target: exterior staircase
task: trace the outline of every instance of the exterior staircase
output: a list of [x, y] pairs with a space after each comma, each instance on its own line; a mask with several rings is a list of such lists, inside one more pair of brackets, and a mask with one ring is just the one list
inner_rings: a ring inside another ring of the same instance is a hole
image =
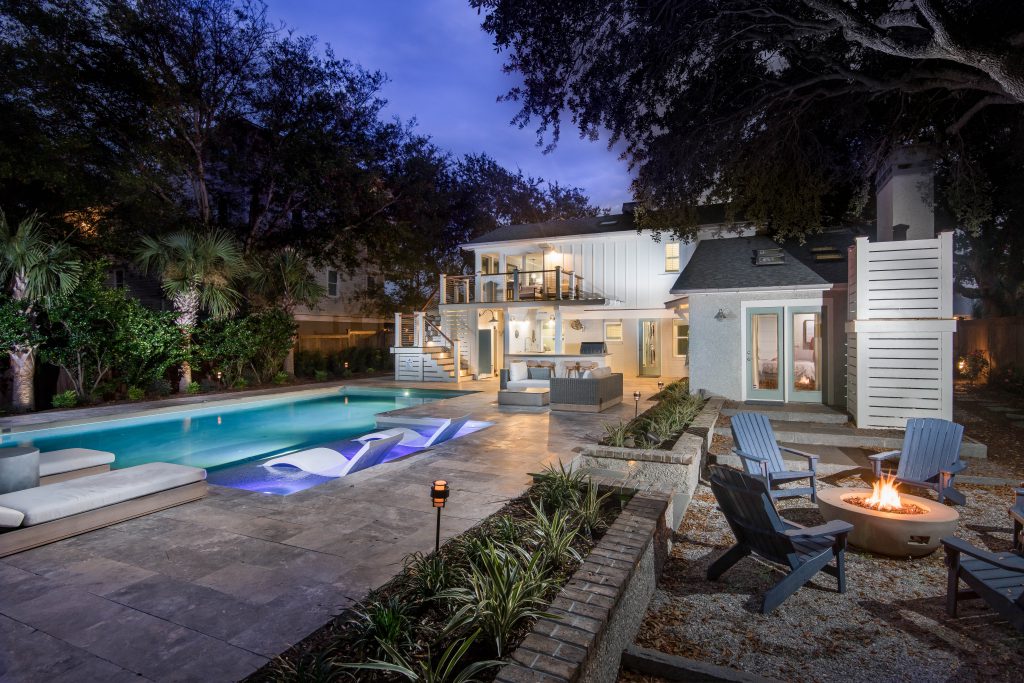
[[395, 381], [440, 382], [458, 382], [470, 374], [466, 350], [451, 333], [458, 327], [448, 324], [436, 310], [409, 314], [398, 314], [395, 319], [396, 345], [391, 350], [395, 357]]

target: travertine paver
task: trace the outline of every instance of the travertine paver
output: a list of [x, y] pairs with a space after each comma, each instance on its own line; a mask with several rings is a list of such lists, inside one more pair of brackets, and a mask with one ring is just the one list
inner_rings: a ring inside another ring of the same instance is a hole
[[[633, 405], [623, 405], [599, 415], [497, 407], [495, 381], [462, 384], [481, 392], [401, 411], [412, 414], [450, 417], [470, 413], [473, 419], [495, 421], [495, 426], [445, 444], [433, 450], [284, 497], [213, 486], [208, 498], [2, 559], [0, 565], [0, 681], [238, 680], [279, 654], [398, 571], [407, 552], [432, 550], [435, 517], [427, 495], [429, 482], [439, 477], [451, 481], [452, 493], [442, 518], [442, 535], [447, 538], [463, 532], [525, 490], [533, 473], [555, 459], [572, 459], [575, 448], [602, 435], [604, 423], [632, 415]], [[626, 395], [639, 388], [646, 398], [654, 392], [654, 381], [627, 382]]]

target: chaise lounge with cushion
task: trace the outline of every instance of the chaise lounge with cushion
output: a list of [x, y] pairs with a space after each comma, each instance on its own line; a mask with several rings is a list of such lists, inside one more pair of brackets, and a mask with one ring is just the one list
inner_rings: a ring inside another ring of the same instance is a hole
[[111, 465], [115, 460], [115, 455], [109, 452], [84, 448], [70, 448], [39, 453], [39, 469], [40, 485], [50, 484], [109, 471]]
[[206, 470], [170, 463], [156, 462], [77, 478], [0, 495], [0, 557], [8, 555], [202, 498], [207, 494]]
[[342, 452], [339, 446], [329, 445], [304, 450], [271, 459], [263, 463], [263, 467], [289, 466], [321, 476], [330, 477], [342, 477], [377, 465], [383, 462], [386, 457], [402, 440], [402, 434], [396, 434], [385, 438], [370, 440], [363, 444], [357, 452], [349, 457]]

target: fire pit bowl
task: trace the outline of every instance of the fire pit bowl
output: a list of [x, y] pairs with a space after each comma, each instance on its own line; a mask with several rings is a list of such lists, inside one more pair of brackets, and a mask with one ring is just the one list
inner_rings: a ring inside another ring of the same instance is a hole
[[868, 508], [847, 501], [854, 499], [864, 499], [872, 495], [872, 489], [854, 488], [832, 488], [818, 491], [818, 503], [821, 514], [828, 521], [839, 519], [853, 524], [854, 529], [847, 538], [851, 544], [863, 549], [880, 554], [898, 557], [920, 557], [931, 553], [938, 547], [941, 537], [955, 534], [959, 515], [956, 510], [928, 499], [901, 493], [900, 497], [904, 504], [911, 504], [924, 511], [917, 514], [904, 514]]

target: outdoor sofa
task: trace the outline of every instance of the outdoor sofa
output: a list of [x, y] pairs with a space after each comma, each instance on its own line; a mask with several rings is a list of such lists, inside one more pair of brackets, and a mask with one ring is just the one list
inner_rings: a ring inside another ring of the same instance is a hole
[[169, 463], [156, 462], [77, 478], [0, 495], [0, 557], [5, 556], [198, 499], [207, 495], [206, 473], [204, 469]]
[[609, 368], [603, 367], [586, 372], [582, 378], [551, 378], [550, 383], [550, 406], [551, 410], [581, 412], [601, 412], [621, 403], [623, 392], [623, 375], [619, 373], [612, 373]]

